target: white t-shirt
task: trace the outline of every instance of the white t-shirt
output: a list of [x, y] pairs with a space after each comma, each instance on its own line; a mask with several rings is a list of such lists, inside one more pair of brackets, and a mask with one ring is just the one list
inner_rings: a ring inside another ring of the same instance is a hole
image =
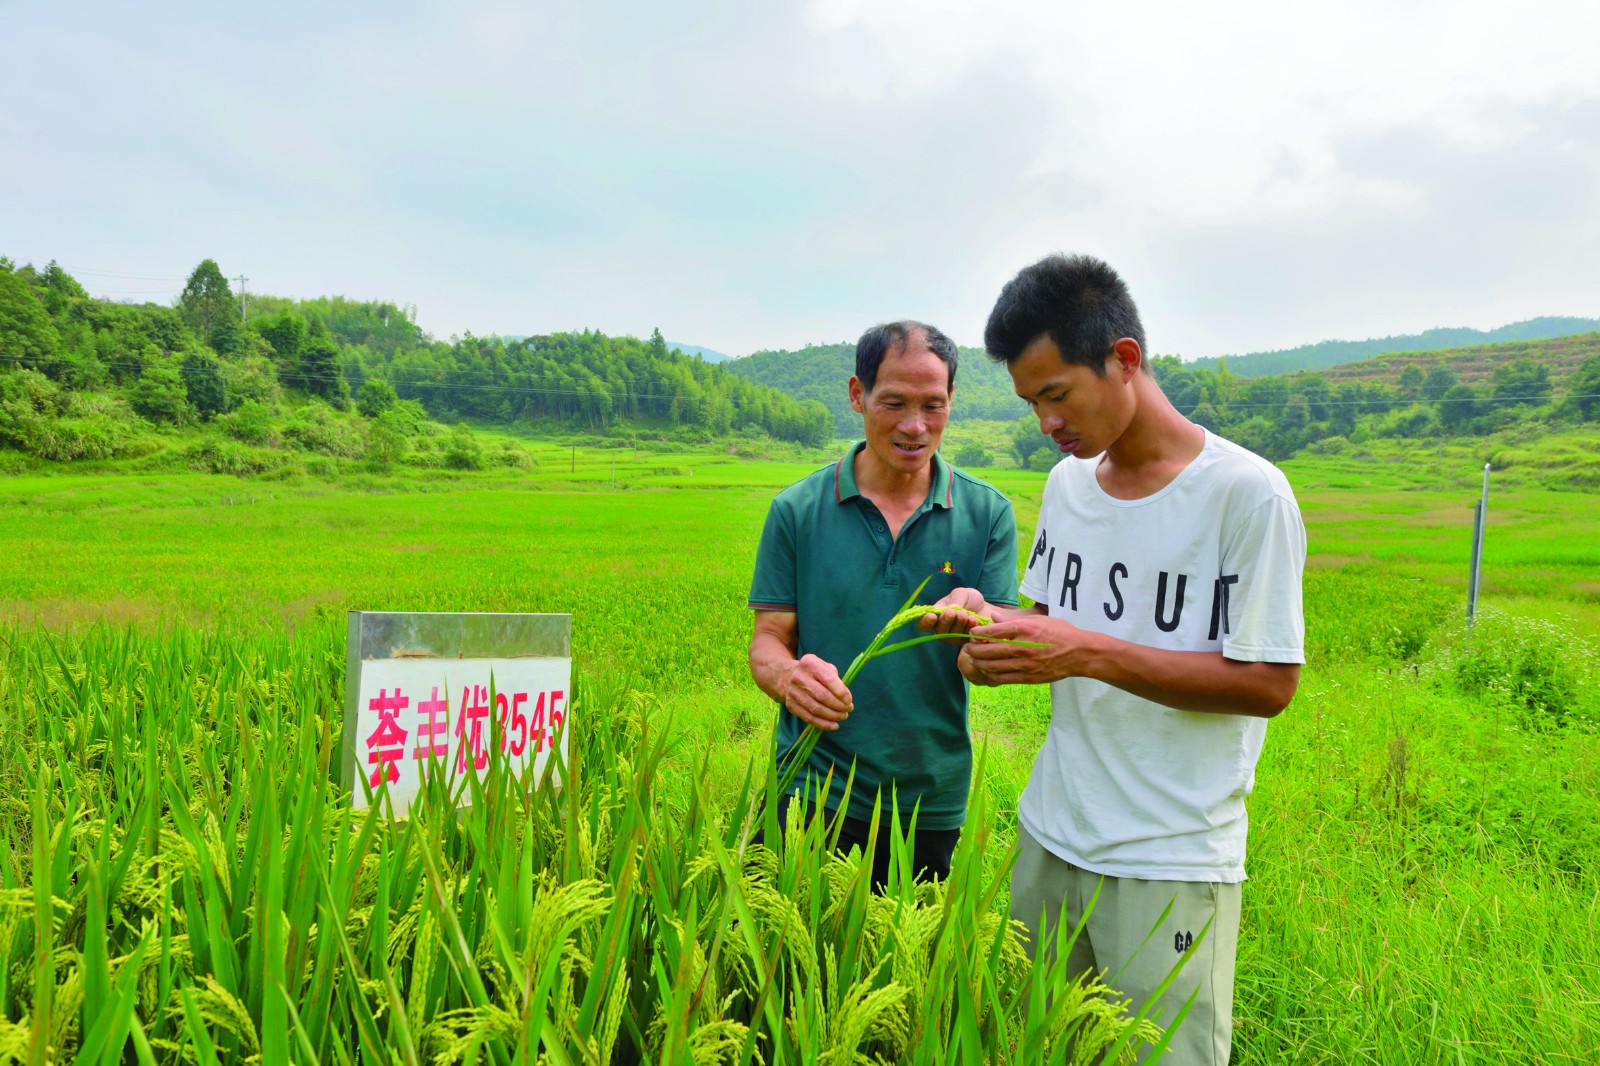
[[[1207, 431], [1203, 450], [1172, 482], [1147, 498], [1113, 499], [1098, 485], [1093, 461], [1067, 460], [1052, 469], [1043, 497], [1037, 534], [1020, 591], [1076, 626], [1143, 645], [1178, 651], [1218, 651], [1233, 660], [1302, 663], [1304, 635], [1301, 592], [1306, 533], [1287, 479], [1268, 461]], [[1261, 717], [1174, 710], [1093, 679], [1069, 678], [1051, 684], [1052, 722], [1018, 806], [1021, 823], [1047, 850], [1082, 869], [1114, 876], [1154, 880], [1236, 882], [1245, 879], [1246, 809], [1266, 728]]]

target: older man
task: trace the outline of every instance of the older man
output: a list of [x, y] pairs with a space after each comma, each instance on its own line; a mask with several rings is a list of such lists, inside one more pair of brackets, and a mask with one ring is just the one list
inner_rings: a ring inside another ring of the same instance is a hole
[[[1016, 528], [1010, 503], [999, 492], [954, 468], [937, 453], [950, 412], [957, 365], [955, 343], [934, 327], [906, 320], [869, 329], [857, 344], [855, 372], [848, 385], [852, 408], [863, 416], [864, 440], [842, 457], [782, 491], [771, 505], [758, 551], [748, 607], [756, 612], [749, 657], [751, 674], [760, 688], [779, 703], [778, 762], [808, 724], [824, 731], [795, 787], [797, 792], [833, 776], [821, 806], [844, 817], [839, 849], [867, 845], [875, 799], [886, 814], [896, 802], [904, 820], [917, 813], [913, 863], [919, 876], [944, 877], [964, 819], [971, 772], [967, 684], [957, 666], [957, 649], [936, 641], [871, 662], [846, 690], [839, 674], [925, 579], [928, 602], [960, 586], [973, 586], [994, 604], [1017, 604]], [[890, 833], [883, 828], [872, 859], [875, 885], [887, 880]], [[853, 768], [855, 777], [848, 801], [843, 790]]]

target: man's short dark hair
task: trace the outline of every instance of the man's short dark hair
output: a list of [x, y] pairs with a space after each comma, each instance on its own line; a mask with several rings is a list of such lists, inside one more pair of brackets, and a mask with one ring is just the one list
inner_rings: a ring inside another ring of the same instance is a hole
[[874, 388], [878, 371], [885, 356], [898, 345], [905, 344], [914, 334], [921, 334], [925, 346], [945, 363], [948, 369], [948, 389], [953, 391], [958, 361], [958, 351], [955, 342], [935, 327], [911, 320], [876, 325], [863, 333], [856, 347], [855, 375], [868, 393]]
[[1148, 371], [1144, 332], [1134, 300], [1117, 272], [1102, 260], [1088, 255], [1051, 255], [1020, 271], [1003, 289], [989, 317], [984, 337], [986, 351], [996, 362], [1013, 363], [1036, 338], [1048, 334], [1066, 363], [1088, 366], [1103, 377], [1113, 344], [1123, 337], [1133, 338], [1140, 346], [1142, 364]]

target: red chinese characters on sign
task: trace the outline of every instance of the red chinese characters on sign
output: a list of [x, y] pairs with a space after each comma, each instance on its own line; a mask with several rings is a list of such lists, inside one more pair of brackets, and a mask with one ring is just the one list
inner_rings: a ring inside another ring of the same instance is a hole
[[496, 761], [514, 781], [528, 776], [561, 788], [566, 768], [559, 756], [552, 767], [548, 761], [555, 752], [565, 750], [564, 727], [571, 684], [570, 658], [531, 656], [506, 659], [478, 660], [423, 657], [363, 661], [354, 701], [356, 724], [347, 726], [347, 767], [354, 805], [364, 808], [384, 792], [383, 804], [397, 817], [406, 817], [416, 799], [436, 781], [458, 807], [480, 791], [465, 787], [468, 775], [485, 782]]
[[366, 740], [368, 764], [375, 767], [368, 781], [369, 786], [377, 787], [382, 779], [394, 784], [400, 778], [396, 763], [403, 757], [405, 741], [409, 731], [399, 725], [396, 719], [398, 712], [409, 706], [409, 697], [403, 696], [398, 686], [391, 697], [386, 689], [380, 689], [380, 694], [369, 702], [369, 709], [379, 714], [379, 724]]
[[449, 721], [448, 716], [449, 706], [447, 698], [440, 698], [438, 687], [434, 685], [430, 699], [419, 701], [417, 705], [418, 716], [424, 720], [417, 730], [417, 745], [412, 756], [417, 760], [424, 761], [436, 757], [442, 759], [448, 756]]
[[479, 685], [463, 686], [462, 706], [456, 722], [457, 749], [456, 768], [457, 773], [465, 771], [469, 750], [474, 768], [480, 771], [486, 769], [488, 761], [488, 751], [483, 734], [483, 726], [490, 709], [487, 701], [488, 687]]

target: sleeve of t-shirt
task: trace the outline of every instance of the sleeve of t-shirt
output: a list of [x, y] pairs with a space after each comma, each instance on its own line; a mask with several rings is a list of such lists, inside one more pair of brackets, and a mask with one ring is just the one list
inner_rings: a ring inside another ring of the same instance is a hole
[[[1053, 494], [1048, 480], [1043, 495], [1035, 535], [1030, 546], [1020, 587], [1020, 592], [1039, 604], [1048, 604], [1046, 544], [1047, 529], [1050, 525]], [[1057, 476], [1057, 471], [1051, 471], [1051, 481]]]
[[1014, 608], [1018, 603], [1017, 552], [1017, 534], [1014, 513], [1009, 501], [1004, 501], [991, 524], [983, 568], [978, 587], [988, 603]]
[[768, 610], [792, 612], [797, 610], [797, 571], [792, 514], [781, 502], [776, 499], [769, 509], [757, 551], [751, 589], [747, 607], [754, 610]]
[[1306, 551], [1306, 537], [1301, 516], [1293, 497], [1277, 493], [1254, 509], [1232, 532], [1224, 549], [1223, 581], [1230, 584], [1226, 591], [1229, 625], [1223, 640], [1223, 654], [1231, 660], [1281, 663], [1304, 663], [1304, 629], [1302, 599], [1302, 576]]

